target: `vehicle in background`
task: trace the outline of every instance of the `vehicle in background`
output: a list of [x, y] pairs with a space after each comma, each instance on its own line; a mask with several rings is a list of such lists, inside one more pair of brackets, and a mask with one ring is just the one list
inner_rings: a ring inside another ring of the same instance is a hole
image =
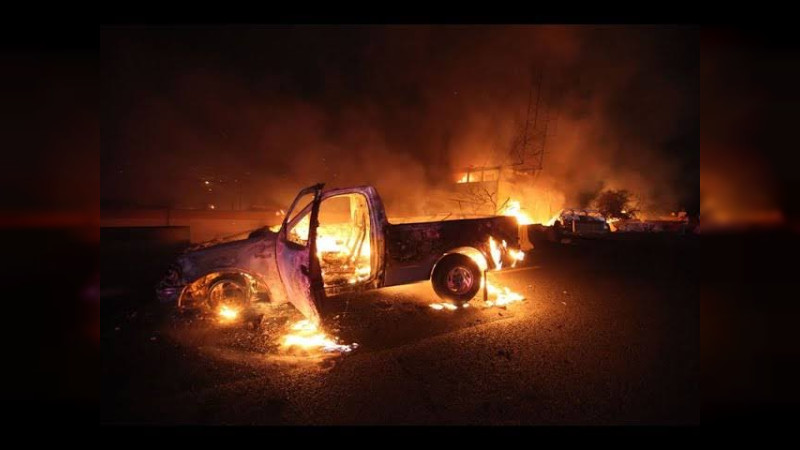
[[603, 234], [610, 232], [610, 227], [605, 217], [597, 210], [578, 208], [567, 208], [562, 210], [554, 224], [562, 235], [580, 235]]

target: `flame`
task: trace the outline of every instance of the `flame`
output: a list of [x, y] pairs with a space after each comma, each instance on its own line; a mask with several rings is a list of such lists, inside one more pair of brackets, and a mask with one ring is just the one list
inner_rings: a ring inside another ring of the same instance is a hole
[[548, 226], [553, 226], [553, 225], [558, 218], [559, 216], [559, 214], [553, 215], [550, 219], [543, 223], [543, 225]]
[[[487, 293], [489, 298], [482, 307], [486, 308], [490, 308], [494, 306], [500, 307], [504, 307], [512, 303], [520, 302], [525, 300], [524, 296], [512, 290], [506, 286], [502, 286], [498, 287], [490, 282], [487, 285]], [[428, 306], [432, 309], [440, 311], [442, 310], [455, 311], [459, 307], [451, 303], [440, 302], [442, 303], [432, 303]], [[462, 303], [461, 308], [466, 309], [470, 307], [470, 303]]]
[[317, 239], [317, 250], [318, 256], [325, 252], [339, 252], [343, 250], [342, 246], [339, 243], [333, 236], [319, 236]]
[[496, 269], [502, 269], [501, 251], [492, 237], [489, 238], [490, 249], [490, 253]]
[[[507, 244], [504, 239], [502, 242], [502, 247], [508, 254], [513, 260], [511, 267], [515, 267], [516, 263], [520, 261], [523, 261], [525, 256], [524, 252], [518, 249], [514, 249], [508, 248]], [[490, 244], [491, 246], [491, 241]]]
[[[321, 223], [317, 229], [316, 246], [316, 253], [320, 263], [324, 285], [328, 286], [346, 284], [355, 284], [368, 280], [372, 273], [371, 264], [370, 229], [368, 224], [360, 229], [351, 221], [340, 223]], [[298, 222], [290, 231], [292, 240], [303, 242], [307, 239], [309, 232], [309, 220], [307, 216]]]
[[[320, 258], [323, 253], [349, 253], [351, 249], [344, 244], [347, 239], [347, 236], [340, 232], [330, 232], [325, 235], [321, 235], [317, 237], [317, 253]], [[360, 254], [355, 257], [368, 258], [371, 254], [369, 240], [365, 239], [361, 248]], [[362, 271], [366, 270], [367, 275], [370, 271], [370, 268], [361, 266], [356, 269]]]
[[290, 330], [283, 338], [281, 345], [286, 349], [293, 348], [298, 348], [307, 351], [320, 350], [324, 352], [333, 352], [348, 353], [359, 346], [355, 343], [348, 345], [338, 344], [335, 339], [328, 336], [311, 321], [305, 319], [297, 322], [290, 326]]
[[545, 215], [543, 211], [539, 211], [539, 213], [532, 215], [530, 213], [524, 212], [520, 201], [516, 200], [509, 200], [503, 208], [498, 213], [498, 215], [511, 216], [515, 217], [519, 225], [541, 224], [548, 226], [552, 226], [558, 218], [559, 214], [557, 213], [551, 216]]
[[218, 315], [222, 321], [230, 321], [234, 320], [238, 317], [239, 311], [226, 305], [224, 305], [219, 308]]
[[[459, 308], [457, 306], [451, 303], [433, 303], [429, 306], [433, 309], [437, 310], [441, 310], [445, 309], [453, 311], [453, 310], [457, 310]], [[464, 305], [468, 305], [465, 302]]]
[[[486, 284], [487, 295], [496, 297], [493, 301], [486, 301], [486, 307], [497, 306], [504, 306], [510, 303], [524, 300], [523, 296], [510, 290], [508, 287], [497, 287], [485, 280]], [[490, 253], [497, 269], [502, 269], [501, 252], [501, 247], [497, 245], [494, 239], [490, 236], [489, 241]], [[503, 250], [507, 251], [514, 260], [512, 267], [519, 261], [524, 260], [524, 254], [521, 250], [513, 249], [509, 249], [505, 240], [503, 240], [501, 245]]]
[[[483, 283], [486, 282], [486, 290], [488, 298], [483, 307], [488, 308], [495, 306], [504, 307], [509, 304], [526, 300], [524, 296], [511, 290], [511, 289], [505, 286], [496, 286], [481, 277], [481, 291], [483, 288]], [[509, 249], [505, 240], [501, 240], [501, 245], [498, 245], [494, 239], [490, 236], [489, 243], [491, 256], [498, 270], [502, 266], [501, 255], [503, 249], [515, 260], [511, 267], [518, 261], [524, 260], [524, 251], [513, 249]], [[453, 311], [459, 309], [455, 304], [443, 302], [441, 303], [433, 303], [428, 306], [435, 310], [445, 310]], [[480, 266], [484, 267], [474, 254], [469, 256]], [[464, 303], [460, 306], [465, 309], [469, 307], [469, 303]]]
[[516, 263], [520, 261], [523, 261], [525, 256], [524, 252], [520, 250], [510, 249], [507, 251], [514, 260], [511, 267], [515, 267]]
[[618, 231], [618, 225], [616, 224], [621, 219], [617, 218], [607, 218], [606, 221], [609, 227], [609, 231], [614, 232]]
[[339, 226], [320, 227], [320, 232], [317, 238], [317, 255], [321, 263], [323, 279], [326, 285], [337, 284], [336, 280], [345, 277], [348, 284], [356, 284], [369, 279], [371, 273], [371, 250], [368, 235], [364, 236], [360, 249], [357, 254], [353, 254], [356, 250], [351, 235], [354, 229], [350, 224], [343, 224]]
[[530, 216], [523, 212], [519, 201], [515, 200], [511, 200], [507, 202], [505, 207], [499, 211], [498, 215], [512, 216], [516, 218], [519, 225], [525, 225], [534, 223], [533, 219]]
[[501, 287], [497, 287], [490, 283], [487, 283], [487, 291], [490, 296], [494, 296], [496, 300], [487, 302], [486, 307], [497, 306], [504, 306], [516, 302], [522, 301], [526, 298], [520, 294], [512, 291], [506, 286]]

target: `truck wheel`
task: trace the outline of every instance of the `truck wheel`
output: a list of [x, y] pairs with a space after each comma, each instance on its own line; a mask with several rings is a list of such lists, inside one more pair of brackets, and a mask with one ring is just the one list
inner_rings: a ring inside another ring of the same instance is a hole
[[450, 254], [438, 262], [434, 270], [431, 279], [434, 290], [440, 298], [461, 302], [466, 302], [472, 299], [477, 293], [481, 286], [481, 279], [482, 275], [479, 266], [470, 258], [461, 254]]
[[207, 304], [213, 311], [224, 305], [240, 307], [246, 306], [250, 299], [250, 289], [244, 277], [233, 275], [225, 275], [215, 280], [209, 285], [207, 293]]

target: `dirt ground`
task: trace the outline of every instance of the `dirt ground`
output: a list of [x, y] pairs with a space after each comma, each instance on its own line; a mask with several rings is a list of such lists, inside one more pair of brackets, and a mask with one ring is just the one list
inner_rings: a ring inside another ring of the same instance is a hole
[[176, 250], [120, 252], [103, 247], [101, 282], [101, 422], [152, 424], [700, 424], [699, 352], [699, 240], [697, 236], [621, 235], [605, 240], [574, 239], [570, 244], [540, 245], [527, 255], [526, 266], [493, 276], [495, 281], [525, 295], [526, 301], [503, 308], [482, 308], [477, 299], [470, 308], [453, 311], [430, 309], [429, 304], [438, 300], [428, 282], [358, 295], [328, 299], [323, 312], [340, 342], [359, 344], [351, 353], [302, 355], [284, 351], [277, 345], [288, 324], [302, 317], [290, 307], [270, 308], [260, 321], [223, 325], [208, 317], [180, 315], [154, 301], [153, 284]]

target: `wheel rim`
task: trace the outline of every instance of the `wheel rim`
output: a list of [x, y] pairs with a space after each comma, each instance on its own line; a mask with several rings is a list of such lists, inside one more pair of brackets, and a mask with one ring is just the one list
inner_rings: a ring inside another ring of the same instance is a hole
[[214, 284], [211, 288], [209, 294], [209, 299], [213, 305], [240, 305], [244, 303], [247, 297], [246, 288], [242, 285], [234, 281], [225, 280]]
[[447, 275], [446, 283], [448, 290], [455, 294], [465, 294], [471, 289], [474, 283], [474, 278], [470, 270], [461, 266], [457, 266], [450, 270]]

